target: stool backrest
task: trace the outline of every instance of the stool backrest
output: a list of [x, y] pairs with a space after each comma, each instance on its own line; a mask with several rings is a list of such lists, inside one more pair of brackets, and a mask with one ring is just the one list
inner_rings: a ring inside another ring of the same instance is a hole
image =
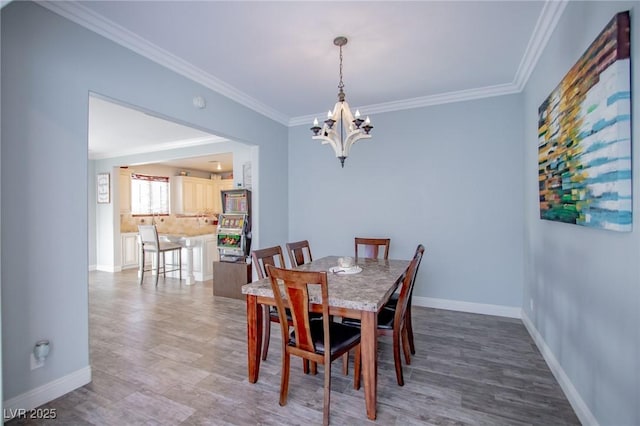
[[143, 248], [152, 249], [157, 249], [159, 246], [159, 239], [156, 226], [154, 225], [139, 225], [138, 227], [140, 238]]

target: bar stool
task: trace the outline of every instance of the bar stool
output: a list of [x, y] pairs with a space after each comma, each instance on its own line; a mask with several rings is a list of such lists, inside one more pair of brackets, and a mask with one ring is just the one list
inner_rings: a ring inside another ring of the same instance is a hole
[[[182, 280], [181, 271], [182, 267], [181, 262], [181, 252], [182, 246], [178, 244], [159, 240], [156, 225], [138, 225], [141, 245], [141, 252], [139, 268], [140, 282], [141, 286], [144, 276], [144, 272], [151, 271], [156, 271], [155, 286], [157, 286], [160, 273], [166, 278], [166, 272], [179, 271], [179, 279]], [[167, 270], [166, 258], [165, 256], [167, 252], [173, 252], [177, 250], [178, 258], [178, 263], [167, 265], [172, 268]], [[150, 269], [145, 269], [145, 253], [149, 253], [154, 256], [155, 264], [155, 269], [152, 260], [152, 265]], [[160, 266], [160, 254], [162, 254], [162, 266]]]

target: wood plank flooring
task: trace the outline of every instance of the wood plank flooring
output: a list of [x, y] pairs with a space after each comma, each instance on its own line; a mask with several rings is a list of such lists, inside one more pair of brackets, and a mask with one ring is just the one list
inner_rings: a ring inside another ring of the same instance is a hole
[[[323, 371], [321, 365], [317, 376], [304, 375], [297, 359], [292, 360], [288, 404], [283, 407], [278, 406], [280, 375], [280, 333], [278, 324], [272, 324], [271, 343], [268, 360], [262, 363], [259, 383], [251, 384], [247, 382], [246, 315], [244, 301], [212, 297], [212, 281], [187, 287], [176, 279], [161, 279], [156, 289], [151, 278], [139, 287], [135, 270], [116, 273], [90, 272], [90, 352], [93, 382], [43, 406], [57, 409], [56, 421], [12, 420], [9, 424], [120, 425], [312, 425], [322, 423]], [[551, 425], [580, 424], [576, 416], [520, 320], [416, 307], [413, 311], [417, 354], [412, 359], [412, 365], [404, 367], [405, 387], [396, 384], [390, 338], [381, 336], [379, 345], [378, 416], [376, 423], [366, 419], [363, 392], [352, 389], [352, 376], [341, 375], [341, 362], [334, 363], [332, 372], [331, 423], [335, 425], [443, 425]]]

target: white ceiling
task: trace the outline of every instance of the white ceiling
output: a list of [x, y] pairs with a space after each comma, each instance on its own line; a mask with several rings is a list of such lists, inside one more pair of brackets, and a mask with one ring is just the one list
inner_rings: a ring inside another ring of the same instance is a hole
[[503, 94], [520, 92], [566, 5], [564, 1], [515, 1], [373, 1], [330, 2], [326, 1], [98, 1], [43, 2], [44, 6], [143, 55], [286, 125], [304, 124], [332, 107], [336, 100], [338, 77], [338, 49], [332, 40], [339, 35], [348, 36], [349, 42], [344, 48], [344, 79], [347, 101], [375, 120], [374, 113]]
[[[210, 134], [122, 105], [91, 95], [89, 99], [89, 121], [88, 125], [89, 133], [89, 159], [110, 158], [176, 148], [226, 141], [226, 139], [214, 136]], [[233, 172], [233, 157], [231, 153], [224, 153], [158, 163], [164, 165], [192, 170], [198, 170], [218, 173]]]

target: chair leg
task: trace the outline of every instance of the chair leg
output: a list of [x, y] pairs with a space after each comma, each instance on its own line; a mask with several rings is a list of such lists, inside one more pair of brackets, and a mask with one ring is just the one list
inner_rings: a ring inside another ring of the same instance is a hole
[[323, 426], [329, 426], [329, 416], [330, 398], [331, 376], [331, 361], [325, 363], [324, 376], [324, 395], [323, 418]]
[[163, 278], [167, 279], [166, 278], [166, 252], [162, 252], [163, 268]]
[[139, 272], [140, 278], [139, 285], [142, 285], [144, 276], [145, 262], [145, 253], [143, 249], [140, 254], [140, 256], [139, 263], [140, 261], [139, 268]]
[[349, 353], [348, 351], [342, 356], [343, 364], [343, 375], [347, 376], [348, 374]]
[[313, 375], [317, 375], [317, 362], [311, 361], [310, 364], [310, 373]]
[[411, 364], [410, 351], [410, 341], [408, 335], [408, 329], [405, 322], [403, 326], [401, 334], [402, 336], [403, 349], [406, 363], [409, 365]]
[[304, 358], [302, 359], [303, 365], [303, 373], [305, 374], [309, 374], [309, 360]]
[[395, 326], [393, 334], [393, 349], [395, 369], [396, 371], [397, 382], [400, 387], [404, 385], [401, 356], [400, 350], [401, 340], [401, 330], [399, 326]]
[[182, 264], [181, 253], [181, 249], [177, 250], [178, 253], [179, 277], [180, 282], [182, 279]]
[[282, 359], [282, 373], [281, 382], [280, 401], [279, 400], [280, 407], [286, 405], [288, 392], [289, 375], [290, 359], [290, 354], [285, 350]]
[[268, 305], [263, 305], [263, 322], [264, 338], [262, 352], [262, 360], [266, 360], [268, 352], [270, 339], [270, 333], [271, 325], [270, 314]]
[[158, 282], [160, 271], [160, 253], [158, 250], [156, 253], [156, 270], [155, 285], [157, 288]]
[[358, 390], [360, 389], [361, 373], [361, 347], [362, 346], [358, 345], [355, 350], [354, 369], [354, 389]]
[[405, 323], [406, 321], [409, 343], [411, 355], [415, 355], [416, 352], [415, 349], [413, 332], [412, 323], [411, 307], [410, 304], [407, 308], [405, 316], [406, 316]]

